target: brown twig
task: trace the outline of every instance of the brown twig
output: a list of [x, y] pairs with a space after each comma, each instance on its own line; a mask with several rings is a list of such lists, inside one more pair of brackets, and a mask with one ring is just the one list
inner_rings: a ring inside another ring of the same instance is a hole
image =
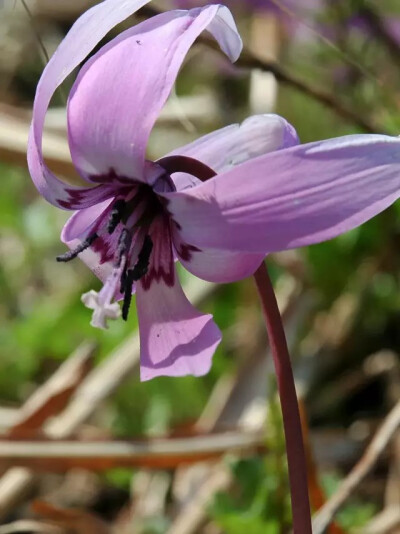
[[49, 379], [47, 382], [37, 389], [19, 411], [18, 417], [16, 422], [6, 435], [11, 438], [22, 437], [32, 434], [39, 431], [45, 421], [61, 412], [66, 406], [74, 393], [92, 368], [95, 346], [89, 343], [85, 343], [78, 348], [73, 355], [65, 361]]
[[[318, 475], [318, 471], [314, 456], [310, 438], [310, 433], [304, 404], [300, 398], [299, 404], [305, 449], [307, 465], [308, 479], [311, 505], [314, 510], [319, 510], [325, 504], [326, 500], [325, 492], [321, 485]], [[328, 530], [328, 534], [344, 534], [344, 530], [337, 524], [333, 523]]]
[[[313, 86], [289, 72], [282, 67], [275, 61], [267, 61], [258, 57], [245, 47], [236, 63], [237, 66], [248, 69], [256, 69], [273, 74], [277, 81], [289, 86], [306, 95], [314, 100], [319, 102], [336, 113], [340, 117], [356, 126], [366, 133], [384, 133], [382, 127], [359, 115], [333, 95]], [[148, 17], [155, 16], [161, 12], [151, 7], [143, 7], [139, 12], [142, 16]], [[216, 49], [217, 45], [209, 38], [200, 36], [199, 41], [205, 44], [211, 48]]]
[[323, 534], [335, 515], [373, 467], [381, 454], [384, 450], [400, 424], [400, 400], [388, 415], [370, 443], [362, 457], [342, 483], [336, 492], [319, 511], [314, 518], [313, 523], [313, 534]]
[[382, 132], [382, 128], [376, 124], [365, 118], [360, 116], [333, 95], [313, 86], [292, 74], [286, 70], [274, 61], [268, 62], [257, 57], [245, 48], [241, 56], [237, 62], [237, 66], [253, 69], [258, 69], [267, 72], [272, 73], [278, 81], [288, 86], [293, 88], [334, 111], [337, 115], [356, 126], [367, 133], [373, 133]]
[[371, 5], [365, 5], [360, 10], [360, 15], [365, 19], [371, 30], [375, 35], [385, 46], [388, 51], [391, 55], [395, 65], [400, 65], [400, 47], [395, 38], [391, 35], [382, 19], [378, 13]]
[[386, 508], [372, 519], [363, 529], [362, 534], [389, 534], [394, 533], [399, 531], [394, 529], [400, 525], [400, 510], [398, 506], [391, 506]]

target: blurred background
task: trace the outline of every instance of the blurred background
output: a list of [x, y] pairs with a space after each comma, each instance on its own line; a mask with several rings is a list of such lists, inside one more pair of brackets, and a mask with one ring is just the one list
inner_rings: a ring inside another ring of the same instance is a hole
[[[52, 54], [76, 18], [95, 2], [88, 0], [0, 0], [0, 433], [0, 532], [183, 534], [242, 534], [277, 534], [290, 531], [290, 506], [280, 409], [256, 292], [252, 279], [224, 286], [206, 284], [180, 271], [187, 295], [201, 310], [213, 313], [224, 335], [210, 374], [201, 378], [162, 378], [139, 383], [137, 322], [133, 308], [128, 323], [116, 320], [105, 333], [90, 327], [90, 313], [79, 300], [82, 293], [101, 286], [80, 261], [59, 265], [54, 258], [65, 251], [58, 237], [68, 214], [46, 204], [33, 186], [26, 167], [26, 143], [35, 89], [48, 55]], [[153, 159], [205, 133], [257, 113], [279, 112], [296, 127], [302, 142], [361, 132], [400, 133], [400, 6], [398, 0], [227, 0], [241, 31], [246, 50], [234, 67], [203, 38], [191, 49], [174, 90], [152, 134], [148, 155]], [[400, 207], [399, 202], [369, 223], [328, 243], [271, 256], [268, 261], [286, 327], [302, 409], [307, 448], [311, 501], [316, 512], [330, 496], [343, 490], [342, 481], [357, 462], [369, 460], [362, 456], [373, 436], [400, 398]], [[327, 532], [400, 532], [400, 435], [393, 427], [385, 436], [383, 451], [368, 464], [364, 478], [345, 497]], [[72, 78], [56, 96], [48, 115], [44, 149], [49, 165], [67, 180], [75, 179], [66, 139], [65, 102]], [[154, 1], [114, 30], [109, 37], [156, 12], [174, 7], [185, 8], [207, 3], [193, 0]], [[64, 448], [58, 459], [48, 457], [51, 438], [58, 438]], [[12, 449], [25, 443], [25, 450], [17, 460]]]

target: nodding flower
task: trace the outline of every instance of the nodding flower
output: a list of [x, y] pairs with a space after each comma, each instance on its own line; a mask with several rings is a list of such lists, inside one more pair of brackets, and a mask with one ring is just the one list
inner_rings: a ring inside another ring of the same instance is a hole
[[64, 227], [61, 238], [70, 250], [56, 259], [63, 263], [79, 257], [105, 284], [99, 292], [91, 291], [82, 296], [83, 303], [93, 310], [92, 325], [106, 329], [109, 319], [127, 319], [132, 296], [135, 292], [140, 332], [141, 354], [141, 378], [145, 380], [158, 376], [202, 375], [208, 372], [221, 334], [212, 317], [194, 309], [184, 294], [176, 273], [175, 260], [179, 260], [188, 271], [205, 280], [220, 283], [239, 280], [253, 273], [268, 253], [327, 240], [361, 224], [387, 207], [398, 198], [400, 189], [400, 139], [381, 135], [357, 135], [300, 145], [294, 128], [278, 115], [260, 115], [218, 130], [176, 150], [155, 162], [146, 159], [146, 147], [151, 130], [170, 92], [186, 54], [199, 34], [206, 30], [215, 38], [224, 53], [234, 62], [240, 55], [242, 44], [230, 11], [219, 4], [194, 9], [165, 12], [124, 31], [84, 62], [68, 97], [68, 137], [72, 160], [86, 186], [67, 185], [47, 167], [41, 150], [45, 116], [54, 91], [72, 71], [83, 62], [108, 31], [145, 4], [146, 0], [105, 0], [84, 13], [75, 23], [46, 66], [37, 87], [28, 147], [28, 164], [33, 181], [44, 198], [57, 207], [75, 212]]

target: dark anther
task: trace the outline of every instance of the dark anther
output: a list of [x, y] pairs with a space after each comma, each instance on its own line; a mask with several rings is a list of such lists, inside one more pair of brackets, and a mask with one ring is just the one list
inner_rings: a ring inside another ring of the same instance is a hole
[[93, 233], [85, 239], [74, 249], [69, 251], [62, 255], [56, 257], [56, 261], [61, 262], [66, 262], [70, 261], [78, 256], [82, 252], [91, 246], [91, 245], [98, 237], [98, 233]]
[[153, 242], [148, 234], [145, 238], [142, 248], [138, 256], [138, 259], [133, 269], [129, 269], [124, 272], [121, 277], [121, 290], [124, 294], [124, 299], [122, 309], [122, 318], [126, 321], [128, 317], [132, 296], [133, 283], [146, 275], [149, 265], [150, 257], [153, 247]]
[[149, 265], [150, 257], [153, 247], [153, 242], [148, 234], [145, 238], [142, 248], [138, 256], [138, 259], [133, 269], [133, 275], [135, 282], [141, 278], [147, 274], [148, 269]]
[[125, 268], [122, 273], [121, 275], [120, 284], [120, 293], [123, 294], [125, 293], [125, 290], [127, 278], [127, 274], [128, 270]]
[[126, 204], [125, 200], [119, 198], [114, 204], [110, 213], [107, 229], [109, 234], [112, 234], [118, 225], [121, 221], [123, 217]]
[[[124, 299], [122, 307], [122, 316], [123, 320], [127, 321], [132, 298], [132, 294], [133, 284], [135, 280], [133, 276], [133, 269], [128, 269], [124, 274]], [[122, 279], [121, 282], [122, 285]]]
[[131, 235], [128, 229], [127, 228], [123, 228], [122, 230], [119, 238], [117, 252], [115, 265], [118, 267], [121, 265], [121, 261], [124, 256], [126, 256], [129, 251], [129, 249], [131, 242]]

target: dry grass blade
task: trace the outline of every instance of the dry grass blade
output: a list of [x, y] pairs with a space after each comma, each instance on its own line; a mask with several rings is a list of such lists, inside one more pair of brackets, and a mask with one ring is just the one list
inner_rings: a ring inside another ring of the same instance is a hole
[[[76, 351], [56, 372], [42, 387], [38, 389], [21, 409], [17, 423], [8, 432], [8, 437], [26, 437], [39, 430], [47, 419], [59, 413], [66, 405], [78, 386], [92, 367], [93, 345], [85, 344]], [[28, 489], [32, 478], [25, 470], [14, 468], [7, 472], [0, 481], [0, 515], [4, 515], [13, 505], [15, 492], [20, 488]], [[8, 467], [13, 467], [17, 464], [10, 463]]]
[[[76, 392], [72, 400], [64, 411], [46, 425], [46, 435], [55, 438], [67, 438], [85, 421], [91, 416], [100, 403], [137, 369], [139, 364], [139, 336], [135, 334], [129, 338], [118, 348], [100, 365], [91, 371]], [[25, 494], [34, 479], [34, 473], [26, 468], [17, 468], [10, 471], [0, 479], [0, 517], [4, 516]], [[211, 294], [215, 287], [199, 280], [193, 279], [191, 284], [186, 288], [188, 297], [194, 305], [198, 304]]]
[[57, 526], [61, 527], [66, 530], [71, 534], [111, 534], [111, 527], [95, 515], [82, 510], [73, 510], [56, 507], [46, 502], [37, 500], [33, 502], [32, 507], [34, 512]]
[[181, 438], [152, 439], [144, 441], [60, 441], [42, 440], [32, 441], [22, 440], [14, 441], [6, 440], [0, 441], [0, 465], [12, 465], [27, 466], [33, 469], [41, 469], [47, 471], [63, 471], [73, 468], [80, 468], [96, 470], [102, 470], [124, 466], [141, 466], [157, 468], [173, 468], [183, 463], [190, 463], [212, 458], [218, 458], [229, 452], [240, 454], [246, 451], [257, 449], [263, 445], [264, 435], [262, 431], [253, 432], [234, 431], [222, 433]]
[[20, 520], [0, 526], [0, 534], [20, 534], [24, 532], [31, 534], [64, 534], [64, 529], [38, 521], [32, 520]]
[[85, 344], [80, 347], [69, 359], [65, 361], [43, 386], [38, 389], [28, 400], [20, 410], [18, 421], [8, 432], [8, 436], [12, 437], [32, 435], [33, 431], [39, 429], [47, 419], [59, 413], [65, 408], [74, 392], [91, 369], [93, 361], [94, 346], [91, 344]]
[[[319, 481], [317, 466], [314, 459], [313, 450], [310, 439], [310, 434], [304, 402], [299, 398], [299, 403], [301, 418], [304, 444], [306, 457], [310, 498], [311, 505], [313, 510], [318, 510], [325, 504], [326, 500], [325, 493]], [[328, 534], [344, 534], [344, 530], [336, 523], [332, 523], [329, 527]]]
[[362, 534], [382, 534], [397, 533], [399, 529], [395, 530], [395, 529], [400, 526], [400, 509], [396, 506], [392, 506], [386, 508], [379, 514], [372, 519], [362, 530]]
[[[30, 115], [23, 110], [10, 106], [4, 104], [0, 104], [0, 155], [1, 161], [26, 167], [26, 149], [29, 131]], [[70, 159], [70, 153], [66, 139], [62, 136], [53, 132], [46, 132], [43, 143], [43, 147], [47, 162], [53, 171], [64, 176], [75, 176], [75, 171]]]
[[[25, 404], [21, 409], [18, 422], [7, 434], [11, 437], [20, 436], [25, 433], [30, 433], [41, 426], [46, 419], [62, 410], [90, 368], [90, 364], [93, 354], [93, 345], [84, 344], [64, 363], [60, 367], [56, 372]], [[6, 472], [0, 479], [0, 517], [4, 517], [13, 507], [21, 496], [26, 494], [29, 490], [34, 478], [26, 469], [14, 468]]]
[[331, 522], [335, 515], [339, 510], [372, 468], [400, 425], [400, 400], [387, 416], [382, 425], [375, 435], [362, 457], [342, 483], [337, 491], [327, 502], [316, 515], [313, 521], [313, 534], [322, 534]]

